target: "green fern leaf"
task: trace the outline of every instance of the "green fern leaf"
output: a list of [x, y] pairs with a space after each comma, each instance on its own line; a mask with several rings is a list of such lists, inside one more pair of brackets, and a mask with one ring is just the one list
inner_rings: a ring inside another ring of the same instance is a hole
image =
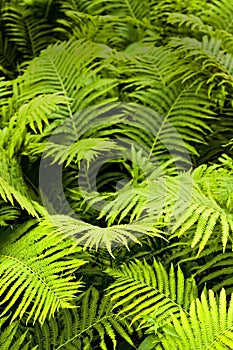
[[[101, 297], [100, 293], [93, 287], [87, 290], [78, 304], [79, 308], [75, 309], [65, 309], [56, 314], [53, 319], [45, 321], [44, 325], [42, 326], [37, 323], [35, 324], [36, 330], [36, 338], [33, 339], [33, 343], [39, 344], [38, 350], [49, 350], [51, 346], [51, 340], [48, 343], [47, 339], [51, 338], [55, 350], [67, 349], [68, 350], [77, 350], [90, 349], [97, 346], [98, 349], [105, 350], [111, 346], [112, 349], [116, 349], [117, 341], [120, 336], [128, 342], [126, 343], [133, 345], [132, 341], [129, 334], [129, 325], [116, 314], [112, 312], [112, 304], [109, 297]], [[96, 342], [96, 334], [98, 337], [98, 342]]]
[[39, 203], [37, 202], [35, 194], [33, 192], [25, 182], [20, 164], [17, 158], [15, 156], [14, 158], [9, 156], [9, 152], [4, 149], [0, 147], [2, 158], [0, 162], [0, 196], [5, 202], [9, 202], [14, 206], [14, 201], [18, 202], [18, 203], [22, 209], [26, 209], [29, 214], [33, 216], [38, 217], [38, 213], [45, 213], [45, 211]]
[[198, 349], [202, 350], [206, 349], [227, 349], [232, 348], [233, 342], [232, 306], [232, 296], [228, 304], [226, 296], [224, 289], [220, 292], [219, 301], [211, 289], [208, 293], [208, 297], [203, 291], [201, 298], [191, 303], [189, 315], [185, 314], [181, 309], [180, 314], [180, 320], [173, 316], [173, 326], [179, 337], [174, 337], [164, 333], [165, 342], [160, 338], [162, 344], [172, 344], [171, 349], [175, 348], [182, 350], [188, 347], [191, 350]]
[[[33, 318], [34, 321], [38, 319], [40, 323], [44, 322], [47, 316], [50, 317], [60, 308], [75, 307], [72, 304], [75, 298], [75, 294], [83, 284], [75, 281], [71, 273], [86, 262], [81, 259], [68, 257], [67, 255], [71, 243], [67, 241], [58, 244], [44, 231], [39, 228], [32, 228], [33, 222], [29, 222], [21, 227], [5, 234], [1, 236], [0, 257], [0, 271], [2, 284], [0, 291], [2, 298], [1, 303], [4, 307], [3, 316], [10, 310], [15, 309], [12, 315], [12, 320], [26, 316], [27, 320]], [[81, 251], [77, 247], [76, 252]]]
[[0, 320], [0, 328], [1, 332], [0, 337], [0, 346], [2, 350], [27, 350], [31, 349], [32, 350], [36, 350], [38, 346], [32, 347], [34, 348], [29, 348], [30, 344], [29, 342], [25, 342], [27, 335], [27, 331], [22, 334], [18, 333], [19, 327], [19, 322], [15, 321], [9, 324], [8, 320], [10, 316], [5, 316], [7, 317], [1, 317]]
[[159, 323], [164, 320], [168, 321], [170, 314], [179, 312], [180, 307], [184, 309], [188, 307], [191, 301], [196, 295], [196, 288], [193, 280], [185, 280], [180, 268], [175, 274], [173, 265], [168, 274], [162, 264], [155, 260], [152, 267], [148, 263], [137, 260], [127, 265], [123, 265], [118, 269], [108, 269], [107, 272], [117, 280], [108, 288], [109, 294], [114, 302], [114, 309], [119, 309], [119, 315], [126, 317], [130, 317], [133, 324], [136, 320], [141, 320], [141, 325], [145, 324], [145, 321], [142, 321], [142, 315], [151, 315], [156, 309], [157, 321]]
[[140, 241], [138, 238], [143, 235], [162, 238], [159, 231], [160, 230], [153, 229], [152, 224], [145, 221], [140, 221], [129, 224], [114, 225], [109, 227], [99, 227], [65, 215], [53, 215], [49, 218], [45, 218], [42, 223], [45, 228], [52, 230], [51, 236], [62, 234], [63, 239], [70, 237], [73, 241], [73, 246], [83, 245], [85, 250], [95, 248], [96, 250], [101, 247], [106, 248], [110, 255], [113, 256], [112, 251], [112, 247], [115, 245], [124, 245], [128, 250], [128, 244], [130, 240], [140, 245]]

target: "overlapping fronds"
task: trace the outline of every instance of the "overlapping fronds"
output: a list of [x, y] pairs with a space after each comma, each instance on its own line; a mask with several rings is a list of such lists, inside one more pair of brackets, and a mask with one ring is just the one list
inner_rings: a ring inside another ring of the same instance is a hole
[[[33, 228], [33, 222], [30, 221], [25, 224], [15, 229], [6, 231], [5, 234], [1, 233], [0, 260], [0, 264], [1, 286], [0, 290], [1, 300], [0, 305], [4, 307], [1, 313], [2, 316], [12, 311], [11, 320], [24, 317], [28, 320], [32, 319], [43, 324], [46, 318], [53, 316], [55, 312], [61, 308], [70, 308], [74, 307], [74, 301], [76, 297], [76, 293], [80, 292], [81, 282], [74, 280], [73, 272], [86, 262], [82, 259], [69, 255], [70, 241], [60, 241], [58, 245], [57, 240], [38, 228]], [[81, 249], [77, 247], [73, 252], [79, 253]]]
[[25, 209], [30, 214], [38, 217], [38, 213], [42, 213], [45, 211], [42, 207], [37, 201], [36, 195], [34, 194], [32, 189], [27, 185], [24, 179], [22, 171], [20, 164], [20, 160], [15, 157], [13, 158], [9, 157], [9, 152], [0, 147], [1, 152], [0, 173], [0, 196], [4, 201], [13, 204], [18, 203], [22, 209]]
[[52, 43], [54, 40], [51, 31], [52, 27], [50, 23], [44, 18], [38, 18], [37, 16], [33, 16], [32, 11], [25, 6], [23, 2], [13, 1], [8, 2], [2, 7], [1, 12], [2, 20], [4, 28], [4, 31], [9, 41], [13, 43], [16, 49], [21, 56], [18, 58], [21, 63], [22, 59], [27, 60], [31, 59], [39, 54], [42, 49], [46, 48], [48, 44]]
[[[197, 80], [201, 85], [205, 83], [203, 79], [200, 78], [200, 74], [197, 74], [198, 70], [202, 72], [206, 78], [206, 82], [210, 85], [209, 94], [214, 86], [222, 85], [224, 84], [230, 88], [232, 87], [232, 69], [233, 59], [232, 54], [226, 51], [221, 48], [221, 40], [213, 37], [204, 36], [200, 41], [196, 39], [192, 38], [175, 38], [171, 40], [171, 46], [176, 47], [177, 53], [185, 57], [185, 61], [186, 59], [189, 63], [191, 59], [198, 64], [189, 67], [191, 68], [183, 75], [183, 79], [186, 79], [195, 75]], [[192, 70], [196, 70], [196, 72]]]
[[195, 184], [193, 185], [192, 197], [185, 213], [178, 218], [172, 229], [175, 234], [179, 236], [186, 233], [191, 228], [195, 226], [196, 228], [192, 243], [192, 247], [199, 246], [198, 254], [203, 250], [206, 244], [212, 235], [218, 237], [221, 235], [223, 250], [224, 251], [227, 243], [231, 236], [233, 230], [232, 195], [232, 167], [230, 170], [231, 163], [230, 159], [222, 157], [223, 164], [226, 163], [224, 168], [218, 164], [208, 167], [205, 165], [198, 167], [193, 174]]
[[233, 5], [232, 3], [227, 1], [228, 0], [222, 0], [218, 1], [216, 0], [208, 4], [208, 10], [204, 12], [202, 16], [203, 16], [204, 20], [215, 29], [223, 30], [224, 31], [233, 34], [233, 28], [232, 24], [233, 16]]
[[100, 247], [105, 247], [112, 256], [112, 247], [118, 245], [125, 245], [128, 249], [128, 243], [132, 241], [140, 245], [140, 236], [146, 235], [154, 237], [162, 237], [161, 233], [158, 229], [154, 229], [147, 221], [140, 221], [129, 224], [114, 225], [109, 227], [100, 227], [84, 222], [77, 218], [73, 218], [66, 215], [51, 215], [50, 217], [43, 220], [42, 227], [46, 227], [53, 229], [50, 235], [62, 234], [62, 240], [68, 237], [72, 239], [74, 247], [81, 244], [86, 249], [91, 249], [93, 248], [97, 250]]
[[130, 317], [132, 323], [140, 319], [142, 324], [146, 322], [142, 320], [144, 315], [152, 315], [156, 311], [158, 323], [165, 320], [168, 322], [171, 313], [176, 314], [182, 308], [185, 312], [188, 310], [191, 300], [196, 297], [197, 290], [194, 280], [190, 278], [185, 279], [180, 267], [176, 271], [172, 265], [168, 273], [162, 264], [154, 260], [153, 265], [137, 260], [127, 265], [125, 264], [119, 268], [109, 269], [106, 271], [117, 280], [107, 289], [114, 303], [114, 309], [119, 310], [119, 315], [126, 317]]
[[211, 237], [206, 244], [205, 248], [197, 256], [198, 246], [192, 248], [191, 246], [193, 234], [195, 233], [195, 227], [193, 230], [189, 230], [189, 233], [180, 238], [178, 242], [171, 241], [163, 249], [148, 253], [147, 259], [148, 259], [159, 254], [162, 256], [166, 256], [166, 262], [165, 266], [169, 266], [171, 263], [175, 265], [178, 263], [184, 271], [189, 271], [195, 278], [198, 282], [198, 289], [201, 290], [205, 287], [214, 291], [214, 292], [218, 292], [221, 288], [225, 289], [227, 295], [232, 294], [232, 266], [233, 262], [232, 257], [232, 246], [230, 242], [227, 243], [225, 252], [222, 251], [222, 246], [221, 237]]
[[[133, 349], [144, 350], [233, 349], [232, 294], [233, 168], [232, 153], [233, 33], [233, 6], [230, 0], [108, 0], [0, 0], [0, 281], [0, 348], [6, 350], [82, 350]], [[204, 287], [212, 289], [197, 299]], [[220, 295], [213, 296], [223, 288]]]
[[58, 108], [57, 105], [61, 103], [65, 103], [66, 99], [62, 95], [56, 94], [41, 95], [35, 98], [29, 102], [23, 104], [19, 107], [17, 111], [12, 117], [9, 122], [8, 126], [5, 130], [3, 142], [9, 151], [9, 156], [11, 157], [21, 149], [22, 149], [27, 140], [28, 127], [30, 127], [32, 133], [36, 133], [39, 131], [41, 134], [44, 127], [49, 124], [49, 118], [54, 117], [53, 114]]
[[114, 79], [103, 78], [99, 72], [107, 65], [102, 61], [108, 56], [111, 51], [108, 47], [101, 44], [96, 44], [83, 40], [76, 41], [72, 40], [68, 42], [58, 43], [47, 47], [40, 56], [31, 61], [29, 66], [24, 74], [20, 83], [20, 98], [27, 101], [39, 95], [55, 93], [63, 94], [68, 100], [64, 107], [60, 106], [60, 114], [65, 117], [72, 117], [72, 114], [76, 113], [80, 108], [84, 108], [89, 104], [93, 103], [100, 96], [104, 96], [115, 84]]
[[[87, 290], [78, 304], [78, 309], [74, 310], [70, 309], [62, 310], [58, 313], [55, 318], [49, 321], [46, 321], [42, 327], [37, 323], [35, 326], [35, 331], [32, 344], [38, 344], [38, 350], [49, 350], [53, 344], [55, 350], [65, 349], [69, 350], [98, 349], [106, 350], [110, 347], [112, 349], [116, 349], [117, 341], [117, 337], [121, 337], [127, 341], [127, 343], [133, 345], [133, 341], [131, 340], [129, 326], [126, 321], [121, 319], [117, 314], [112, 311], [112, 304], [109, 297], [106, 296], [102, 297], [96, 289], [92, 287]], [[49, 333], [51, 336], [52, 342], [47, 337]], [[95, 340], [98, 335], [98, 341]]]
[[59, 25], [57, 30], [69, 36], [69, 34], [77, 38], [86, 37], [94, 41], [104, 43], [114, 48], [123, 49], [133, 42], [142, 39], [146, 34], [148, 27], [152, 30], [155, 29], [150, 23], [148, 19], [150, 15], [150, 2], [147, 0], [140, 2], [134, 0], [117, 2], [112, 0], [107, 3], [103, 1], [93, 2], [89, 1], [71, 2], [67, 1], [61, 3], [61, 8], [64, 13], [63, 18], [57, 21]]
[[[210, 130], [206, 122], [216, 114], [212, 110], [212, 102], [206, 97], [205, 90], [200, 90], [196, 95], [196, 88], [189, 84], [181, 87], [178, 83], [171, 86], [167, 86], [163, 77], [167, 71], [172, 71], [172, 66], [175, 61], [175, 56], [164, 61], [165, 52], [161, 49], [160, 58], [155, 59], [158, 50], [149, 49], [143, 54], [139, 55], [139, 46], [131, 51], [126, 58], [129, 65], [129, 70], [125, 67], [128, 77], [122, 81], [121, 76], [122, 69], [116, 60], [115, 66], [110, 62], [113, 58], [112, 51], [106, 46], [79, 40], [60, 44], [49, 47], [37, 58], [32, 62], [19, 82], [19, 92], [16, 98], [24, 103], [25, 107], [21, 106], [18, 113], [24, 112], [27, 114], [38, 115], [36, 122], [40, 132], [42, 128], [41, 122], [46, 121], [38, 109], [36, 101], [25, 106], [26, 101], [37, 98], [39, 103], [49, 101], [49, 96], [40, 96], [46, 94], [58, 94], [64, 97], [56, 107], [60, 110], [54, 112], [52, 118], [70, 118], [71, 129], [76, 138], [80, 137], [87, 129], [88, 121], [98, 125], [94, 125], [96, 133], [91, 133], [93, 138], [110, 132], [112, 137], [126, 137], [147, 146], [153, 156], [160, 157], [174, 153], [178, 153], [189, 164], [187, 152], [197, 153], [193, 144], [203, 142], [205, 133]], [[117, 122], [119, 122], [117, 114], [121, 113], [126, 120], [114, 130], [100, 131], [96, 128], [102, 121], [102, 128], [106, 128], [106, 124], [112, 123], [109, 117], [110, 112]], [[155, 66], [150, 68], [157, 73], [153, 75], [154, 83], [159, 78], [160, 84], [156, 87], [151, 86], [151, 78], [148, 73], [148, 60]], [[82, 112], [82, 116], [77, 112], [93, 103], [97, 103], [96, 108], [92, 108], [92, 112]], [[118, 109], [116, 105], [109, 103], [120, 98], [126, 103]], [[119, 88], [119, 84], [123, 84], [124, 88], [120, 94], [113, 92], [115, 88]], [[135, 72], [141, 69], [142, 74], [136, 77]], [[107, 71], [112, 78], [104, 78]], [[63, 124], [64, 132], [67, 132], [68, 126]], [[96, 117], [104, 113], [102, 120]], [[119, 64], [123, 58], [119, 56]], [[131, 91], [133, 87], [137, 87], [135, 91]], [[90, 133], [85, 135], [90, 137]]]
[[[129, 182], [116, 192], [113, 192], [105, 195], [106, 202], [104, 202], [101, 208], [99, 218], [104, 217], [108, 223], [109, 226], [115, 222], [120, 223], [127, 220], [131, 223], [138, 219], [148, 218], [159, 228], [161, 224], [160, 220], [163, 216], [168, 225], [170, 220], [169, 215], [175, 214], [174, 211], [176, 206], [178, 206], [180, 212], [184, 211], [187, 207], [187, 203], [189, 195], [188, 191], [192, 189], [192, 179], [189, 175], [185, 176], [181, 175], [177, 175], [177, 169], [170, 167], [171, 160], [161, 167], [157, 167], [151, 174], [147, 176], [146, 180], [134, 179]], [[87, 201], [90, 206], [94, 203], [98, 203], [102, 199], [100, 196], [89, 199], [87, 194]], [[147, 165], [151, 165], [150, 164], [145, 157], [146, 164], [141, 163], [141, 167], [146, 173]], [[164, 221], [162, 225], [166, 224]]]
[[27, 331], [26, 331], [22, 334], [19, 337], [18, 331], [17, 333], [19, 326], [19, 322], [15, 321], [9, 324], [9, 317], [4, 317], [0, 318], [0, 347], [5, 350], [36, 350], [38, 346], [32, 347], [31, 346], [29, 341], [25, 342], [27, 335]]
[[[199, 286], [203, 286], [206, 285], [210, 286], [213, 291], [218, 291], [222, 288], [224, 288], [227, 294], [231, 294], [233, 290], [232, 285], [232, 267], [233, 263], [232, 254], [232, 250], [230, 246], [228, 246], [226, 252], [222, 253], [220, 244], [214, 249], [210, 247], [206, 249], [203, 255], [205, 258], [206, 262], [204, 263], [199, 262], [199, 266], [194, 266], [192, 270], [195, 276], [198, 276], [199, 280]], [[212, 245], [216, 242], [212, 242]]]
[[201, 298], [191, 303], [190, 310], [188, 315], [181, 310], [179, 320], [173, 316], [173, 326], [177, 336], [170, 335], [164, 332], [164, 335], [160, 340], [165, 349], [183, 350], [187, 348], [191, 350], [218, 349], [231, 349], [233, 345], [233, 321], [232, 316], [233, 300], [231, 296], [229, 303], [227, 300], [224, 288], [220, 293], [219, 297], [214, 295], [214, 292], [210, 290], [208, 293], [204, 292], [202, 293]]

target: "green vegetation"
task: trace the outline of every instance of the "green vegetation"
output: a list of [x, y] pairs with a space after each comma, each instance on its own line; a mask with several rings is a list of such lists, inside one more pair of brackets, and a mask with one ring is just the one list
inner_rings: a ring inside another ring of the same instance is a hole
[[151, 350], [192, 350], [233, 349], [233, 138], [233, 1], [226, 0], [0, 0], [0, 252], [0, 350], [7, 350]]

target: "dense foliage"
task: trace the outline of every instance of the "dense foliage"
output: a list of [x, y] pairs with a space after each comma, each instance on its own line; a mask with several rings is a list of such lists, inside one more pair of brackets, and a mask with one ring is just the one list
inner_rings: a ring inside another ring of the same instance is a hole
[[224, 0], [0, 0], [0, 154], [0, 349], [5, 350], [76, 350], [101, 349], [176, 350], [233, 349], [233, 153], [232, 124], [233, 106], [233, 1]]

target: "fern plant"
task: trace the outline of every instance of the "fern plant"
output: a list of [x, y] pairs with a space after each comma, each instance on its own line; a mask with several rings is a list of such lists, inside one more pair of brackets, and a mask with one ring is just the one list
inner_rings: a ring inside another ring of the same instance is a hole
[[178, 349], [232, 349], [232, 234], [233, 228], [232, 205], [232, 42], [232, 3], [225, 0], [170, 0], [87, 1], [81, 0], [9, 0], [0, 2], [0, 198], [0, 348], [5, 349], [117, 349], [159, 350]]
[[[2, 316], [6, 314], [13, 309], [11, 320], [25, 316], [27, 320], [31, 319], [36, 320], [43, 324], [47, 316], [50, 317], [60, 308], [75, 307], [72, 303], [75, 298], [75, 293], [79, 291], [82, 283], [77, 281], [73, 281], [72, 274], [76, 269], [85, 264], [85, 260], [76, 258], [70, 258], [67, 254], [69, 247], [68, 241], [63, 241], [59, 244], [37, 228], [33, 228], [35, 222], [29, 221], [21, 227], [6, 231], [5, 234], [1, 233], [1, 241], [0, 270], [2, 285], [0, 292], [1, 296], [1, 304], [4, 309], [1, 313]], [[75, 251], [81, 251], [77, 247]]]

